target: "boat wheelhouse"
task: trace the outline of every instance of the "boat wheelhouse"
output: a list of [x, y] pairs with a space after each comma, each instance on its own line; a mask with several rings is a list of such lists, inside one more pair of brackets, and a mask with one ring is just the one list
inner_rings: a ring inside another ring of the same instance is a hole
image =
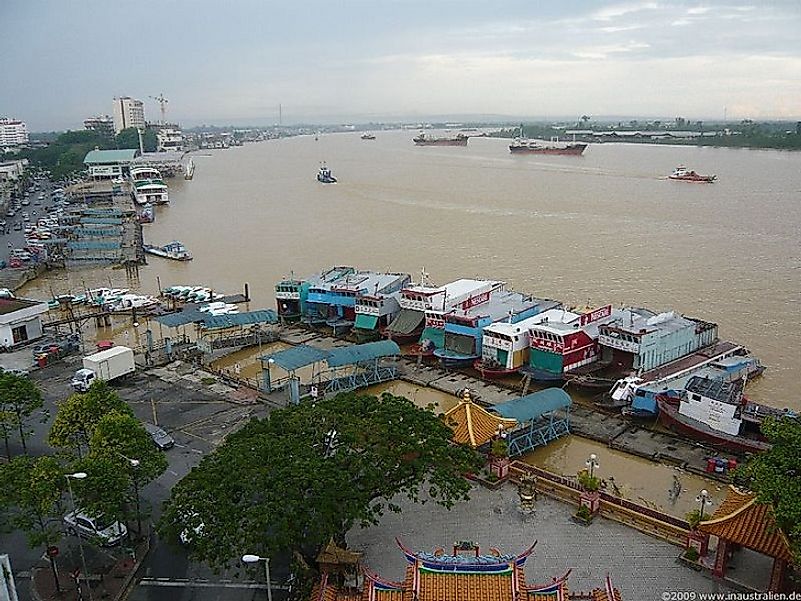
[[618, 381], [610, 392], [612, 400], [625, 402], [623, 414], [638, 417], [654, 417], [658, 414], [657, 396], [661, 395], [667, 398], [679, 399], [683, 394], [686, 386], [690, 379], [695, 376], [729, 382], [744, 380], [748, 381], [762, 374], [765, 369], [757, 358], [747, 354], [746, 349], [739, 347], [729, 355], [713, 360], [708, 363], [692, 367], [685, 371], [668, 377], [649, 381], [633, 376]]
[[296, 279], [293, 274], [275, 285], [275, 295], [278, 315], [281, 320], [287, 322], [296, 322], [302, 319], [310, 324], [324, 323], [327, 318], [327, 307], [311, 306], [307, 303], [310, 289], [314, 288], [322, 294], [332, 282], [356, 272], [356, 268], [349, 266], [335, 266], [304, 279]]
[[731, 382], [697, 376], [693, 376], [687, 383], [684, 391], [677, 405], [661, 396], [657, 397], [660, 421], [669, 428], [681, 431], [701, 440], [739, 452], [755, 452], [767, 450], [771, 446], [763, 439], [745, 436], [744, 429], [743, 411], [747, 403], [743, 395], [744, 379]]
[[407, 286], [401, 292], [399, 302], [401, 309], [398, 315], [389, 325], [385, 331], [385, 335], [399, 343], [419, 342], [422, 346], [428, 339], [435, 347], [444, 345], [444, 314], [454, 310], [463, 310], [487, 302], [493, 289], [503, 286], [502, 282], [487, 280], [460, 279], [442, 286], [431, 286], [426, 283], [426, 275], [423, 271], [421, 283]]
[[[353, 332], [359, 341], [366, 341], [375, 340], [381, 337], [385, 329], [400, 311], [399, 299], [401, 295], [401, 290], [394, 290], [390, 292], [378, 292], [356, 296], [355, 313], [355, 320]], [[403, 274], [407, 279], [403, 286], [407, 285], [411, 280], [410, 276]]]
[[514, 324], [543, 312], [560, 306], [559, 302], [546, 299], [539, 299], [500, 287], [492, 291], [488, 302], [462, 310], [453, 311], [445, 315], [444, 334], [444, 348], [434, 350], [434, 354], [445, 367], [457, 367], [471, 365], [482, 356], [483, 329], [491, 324], [506, 319], [507, 323]]
[[132, 184], [132, 194], [136, 203], [140, 205], [152, 204], [150, 205], [169, 203], [169, 199], [168, 188], [159, 171], [153, 167], [144, 166], [131, 168], [130, 176]]
[[307, 299], [307, 313], [310, 323], [324, 324], [335, 328], [352, 327], [356, 319], [355, 305], [357, 297], [368, 294], [389, 294], [401, 290], [410, 280], [410, 276], [406, 274], [366, 271], [344, 270], [338, 277], [309, 287]]
[[581, 314], [564, 310], [551, 312], [542, 320], [532, 325], [529, 331], [530, 347], [529, 362], [521, 371], [529, 375], [536, 381], [558, 382], [564, 380], [565, 374], [572, 370], [597, 362], [600, 356], [599, 335], [599, 326], [615, 318], [618, 313], [610, 304]]

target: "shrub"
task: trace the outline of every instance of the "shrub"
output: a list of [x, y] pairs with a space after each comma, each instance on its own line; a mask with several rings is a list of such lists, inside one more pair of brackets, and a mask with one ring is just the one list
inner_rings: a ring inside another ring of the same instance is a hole
[[698, 550], [694, 547], [690, 547], [686, 549], [684, 554], [684, 558], [690, 561], [697, 561], [699, 558], [699, 554]]
[[691, 529], [696, 529], [700, 522], [700, 513], [698, 508], [687, 513], [685, 517], [690, 526]]
[[576, 512], [576, 516], [584, 520], [588, 520], [591, 519], [592, 515], [588, 507], [584, 505], [581, 505]]
[[600, 486], [600, 479], [594, 476], [590, 476], [586, 470], [585, 470], [578, 473], [578, 481], [581, 486], [587, 491], [593, 492], [599, 490]]
[[491, 446], [491, 454], [496, 457], [502, 458], [508, 456], [508, 442], [504, 439], [500, 438], [495, 440], [494, 440]]

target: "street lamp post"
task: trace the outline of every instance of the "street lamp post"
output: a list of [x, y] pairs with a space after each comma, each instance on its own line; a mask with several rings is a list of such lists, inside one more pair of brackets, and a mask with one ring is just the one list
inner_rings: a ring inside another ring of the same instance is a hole
[[593, 479], [594, 473], [594, 469], [599, 467], [599, 464], [597, 456], [594, 452], [589, 457], [585, 464], [589, 469], [589, 477]]
[[700, 503], [699, 518], [699, 523], [703, 521], [704, 515], [704, 508], [712, 504], [712, 501], [707, 490], [705, 489], [700, 492], [700, 494], [696, 497], [696, 501]]
[[272, 601], [271, 583], [269, 565], [270, 561], [269, 557], [261, 557], [257, 555], [249, 554], [244, 554], [241, 559], [245, 563], [256, 563], [260, 561], [265, 561], [265, 570], [267, 587], [267, 591], [268, 601]]
[[[81, 480], [86, 478], [87, 474], [84, 472], [78, 472], [71, 474], [65, 474], [67, 481], [73, 516], [77, 520], [77, 512], [73, 492], [71, 486], [71, 479], [76, 479]], [[76, 529], [76, 533], [78, 540], [79, 550], [81, 559], [83, 572], [85, 581], [88, 583], [88, 572], [80, 534]], [[78, 579], [78, 589], [79, 597], [83, 599], [80, 579]], [[90, 601], [92, 601], [92, 595], [91, 586], [87, 586]]]
[[[135, 494], [135, 500], [137, 523], [137, 536], [141, 538], [142, 533], [141, 522], [140, 499], [138, 485], [138, 481], [135, 473], [132, 473], [132, 478]], [[128, 462], [131, 467], [135, 470], [139, 467], [141, 462], [139, 460], [130, 458], [118, 452], [117, 454]]]

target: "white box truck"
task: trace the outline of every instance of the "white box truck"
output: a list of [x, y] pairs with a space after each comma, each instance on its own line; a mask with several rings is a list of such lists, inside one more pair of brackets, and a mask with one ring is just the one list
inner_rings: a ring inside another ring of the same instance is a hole
[[83, 358], [83, 368], [76, 371], [71, 382], [72, 387], [79, 392], [86, 392], [96, 379], [101, 379], [109, 382], [134, 372], [135, 368], [133, 349], [123, 346], [117, 346]]

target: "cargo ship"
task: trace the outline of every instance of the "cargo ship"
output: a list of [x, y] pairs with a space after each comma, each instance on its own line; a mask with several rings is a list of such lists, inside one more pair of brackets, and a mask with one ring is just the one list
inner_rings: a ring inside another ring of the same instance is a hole
[[509, 147], [510, 152], [514, 154], [534, 154], [557, 155], [570, 155], [581, 156], [589, 144], [583, 143], [562, 143], [555, 141], [549, 142], [545, 142], [538, 140], [516, 138]]
[[453, 137], [433, 137], [422, 132], [413, 139], [415, 145], [420, 146], [466, 146], [468, 142], [469, 137], [460, 133]]

